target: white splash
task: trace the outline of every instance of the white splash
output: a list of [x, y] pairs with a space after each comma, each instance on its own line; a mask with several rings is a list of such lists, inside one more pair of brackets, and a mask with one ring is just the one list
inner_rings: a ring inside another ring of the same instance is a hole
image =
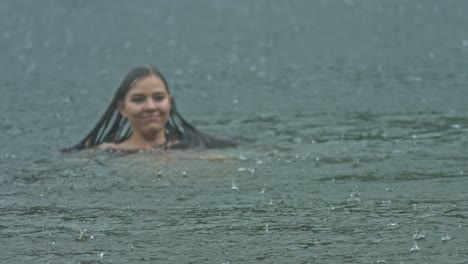
[[416, 240], [421, 240], [425, 238], [426, 236], [427, 235], [423, 232], [419, 232], [418, 229], [416, 229], [414, 235], [413, 233], [413, 238]]
[[235, 181], [232, 181], [232, 185], [231, 189], [234, 190], [238, 190], [238, 188], [235, 183]]
[[451, 235], [448, 234], [446, 235], [440, 239], [442, 240], [440, 241], [447, 241], [451, 239]]
[[413, 246], [409, 251], [410, 253], [415, 252], [421, 251], [420, 250], [420, 249], [416, 242], [415, 242]]

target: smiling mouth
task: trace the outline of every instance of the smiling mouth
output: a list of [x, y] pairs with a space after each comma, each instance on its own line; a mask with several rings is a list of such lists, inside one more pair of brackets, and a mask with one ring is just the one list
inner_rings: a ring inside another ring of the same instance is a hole
[[156, 115], [153, 115], [149, 116], [143, 116], [143, 119], [146, 121], [158, 121], [162, 118], [161, 117]]

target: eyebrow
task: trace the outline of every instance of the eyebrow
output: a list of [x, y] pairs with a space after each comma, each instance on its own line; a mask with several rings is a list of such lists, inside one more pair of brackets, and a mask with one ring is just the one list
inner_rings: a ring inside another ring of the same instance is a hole
[[[131, 97], [138, 96], [146, 96], [146, 94], [140, 93], [135, 93], [131, 95]], [[166, 95], [166, 93], [161, 91], [162, 92], [156, 92], [151, 95]]]

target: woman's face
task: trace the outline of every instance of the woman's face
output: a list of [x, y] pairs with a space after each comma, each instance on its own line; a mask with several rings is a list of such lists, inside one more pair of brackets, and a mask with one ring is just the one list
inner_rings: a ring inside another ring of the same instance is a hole
[[172, 101], [172, 97], [168, 93], [163, 81], [158, 76], [150, 75], [136, 82], [126, 95], [123, 101], [118, 101], [118, 107], [121, 115], [127, 118], [131, 124], [133, 130], [145, 137], [153, 137], [164, 131], [165, 125], [168, 120]]

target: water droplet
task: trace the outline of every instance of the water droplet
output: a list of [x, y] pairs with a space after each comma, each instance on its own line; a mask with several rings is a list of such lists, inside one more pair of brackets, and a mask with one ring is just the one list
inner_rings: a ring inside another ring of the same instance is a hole
[[447, 241], [451, 239], [451, 235], [447, 234], [447, 235], [441, 238], [441, 241]]
[[421, 251], [420, 250], [420, 249], [416, 242], [415, 242], [413, 246], [409, 251], [410, 253], [415, 252]]
[[316, 157], [315, 160], [315, 165], [318, 166], [320, 165], [320, 157]]
[[462, 40], [461, 43], [464, 47], [468, 47], [468, 40]]
[[37, 66], [36, 65], [33, 61], [28, 67], [27, 66], [26, 72], [28, 75], [34, 73], [32, 72], [36, 71]]
[[350, 198], [347, 199], [347, 202], [361, 202], [360, 195], [361, 194], [357, 191], [353, 191], [350, 195]]
[[421, 240], [425, 238], [426, 236], [424, 232], [419, 232], [418, 229], [416, 229], [414, 235], [413, 233], [413, 238], [416, 240]]
[[238, 190], [238, 188], [235, 183], [235, 181], [232, 181], [232, 185], [231, 189], [234, 190]]
[[134, 45], [130, 42], [126, 42], [125, 44], [124, 42], [124, 49], [128, 50], [129, 49]]
[[238, 99], [234, 99], [233, 102], [234, 105], [237, 105], [239, 103]]
[[98, 255], [102, 261], [104, 254], [103, 252], [99, 253]]

